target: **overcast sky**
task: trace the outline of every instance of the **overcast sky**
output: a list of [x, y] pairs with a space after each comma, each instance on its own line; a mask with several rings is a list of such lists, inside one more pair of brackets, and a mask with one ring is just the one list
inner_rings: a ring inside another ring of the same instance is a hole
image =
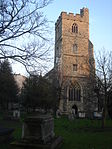
[[[53, 33], [54, 31], [54, 27], [55, 23], [59, 16], [62, 11], [69, 12], [67, 13], [71, 12], [75, 14], [78, 13], [80, 13], [80, 9], [84, 7], [86, 7], [89, 9], [89, 13], [90, 33], [90, 39], [92, 42], [94, 46], [94, 51], [97, 52], [98, 50], [102, 50], [104, 48], [109, 51], [112, 50], [112, 13], [112, 8], [111, 10], [112, 4], [112, 0], [53, 0], [52, 4], [51, 4], [44, 9], [44, 13], [48, 19], [48, 20], [53, 21]], [[25, 74], [25, 72], [21, 66], [20, 67], [20, 71], [17, 71], [17, 67], [13, 69], [15, 73], [21, 72], [19, 73]], [[55, 37], [53, 34], [53, 38]]]

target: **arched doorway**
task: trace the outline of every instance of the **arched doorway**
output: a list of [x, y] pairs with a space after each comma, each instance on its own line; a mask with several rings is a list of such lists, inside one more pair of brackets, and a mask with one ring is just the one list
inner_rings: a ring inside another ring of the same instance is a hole
[[78, 109], [76, 105], [75, 104], [72, 106], [72, 110], [74, 110], [74, 113], [77, 117], [78, 113]]

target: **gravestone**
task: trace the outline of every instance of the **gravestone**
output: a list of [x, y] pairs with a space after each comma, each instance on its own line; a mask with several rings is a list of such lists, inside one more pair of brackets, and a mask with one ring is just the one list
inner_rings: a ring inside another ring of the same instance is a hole
[[85, 113], [83, 112], [79, 112], [79, 118], [85, 118]]
[[54, 133], [54, 120], [52, 116], [50, 115], [40, 114], [35, 116], [30, 116], [25, 119], [24, 122], [22, 130], [22, 139], [19, 141], [14, 142], [12, 143], [12, 147], [15, 149], [21, 149], [25, 148], [34, 149], [55, 149], [59, 146], [60, 146], [62, 142], [62, 138], [60, 137], [56, 137]]
[[13, 111], [13, 119], [18, 119], [16, 120], [20, 119], [20, 110], [16, 109], [14, 110]]
[[94, 118], [101, 119], [102, 117], [102, 112], [100, 112], [96, 111], [95, 113], [94, 111]]
[[61, 116], [61, 111], [58, 109], [57, 108], [56, 114], [56, 118], [60, 118]]
[[73, 114], [71, 113], [69, 113], [68, 118], [70, 121], [74, 120]]

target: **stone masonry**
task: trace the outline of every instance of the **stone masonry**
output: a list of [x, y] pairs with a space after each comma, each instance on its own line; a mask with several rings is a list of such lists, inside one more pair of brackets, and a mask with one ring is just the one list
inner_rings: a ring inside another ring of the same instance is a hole
[[86, 8], [84, 8], [80, 10], [80, 14], [75, 15], [72, 13], [67, 14], [67, 12], [61, 12], [60, 16], [55, 24], [55, 58], [54, 63], [55, 77], [59, 82], [59, 83], [62, 88], [62, 92], [59, 109], [63, 112], [70, 113], [73, 106], [77, 107], [78, 113], [82, 112], [86, 114], [87, 117], [89, 115], [88, 114], [92, 113], [97, 110], [97, 102], [94, 93], [94, 78], [95, 70], [94, 72], [95, 65], [93, 47], [93, 45], [89, 39], [89, 10]]

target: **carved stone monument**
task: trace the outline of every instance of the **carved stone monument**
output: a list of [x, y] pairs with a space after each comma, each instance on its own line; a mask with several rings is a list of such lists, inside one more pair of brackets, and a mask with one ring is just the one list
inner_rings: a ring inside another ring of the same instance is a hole
[[25, 148], [34, 149], [54, 149], [61, 145], [62, 141], [62, 138], [60, 137], [56, 137], [54, 133], [54, 120], [52, 116], [50, 115], [37, 115], [35, 116], [30, 116], [25, 119], [24, 122], [22, 130], [22, 139], [20, 141], [12, 143], [12, 147], [15, 149], [21, 149]]
[[20, 118], [20, 110], [16, 109], [14, 110], [13, 111], [13, 118], [11, 119], [15, 120], [19, 120]]
[[37, 116], [32, 116], [25, 119], [23, 126], [22, 138], [24, 139], [35, 140], [38, 142], [41, 142], [45, 144], [46, 142], [50, 141], [50, 139], [54, 137], [54, 121], [52, 117], [53, 116], [47, 115], [41, 115]]

